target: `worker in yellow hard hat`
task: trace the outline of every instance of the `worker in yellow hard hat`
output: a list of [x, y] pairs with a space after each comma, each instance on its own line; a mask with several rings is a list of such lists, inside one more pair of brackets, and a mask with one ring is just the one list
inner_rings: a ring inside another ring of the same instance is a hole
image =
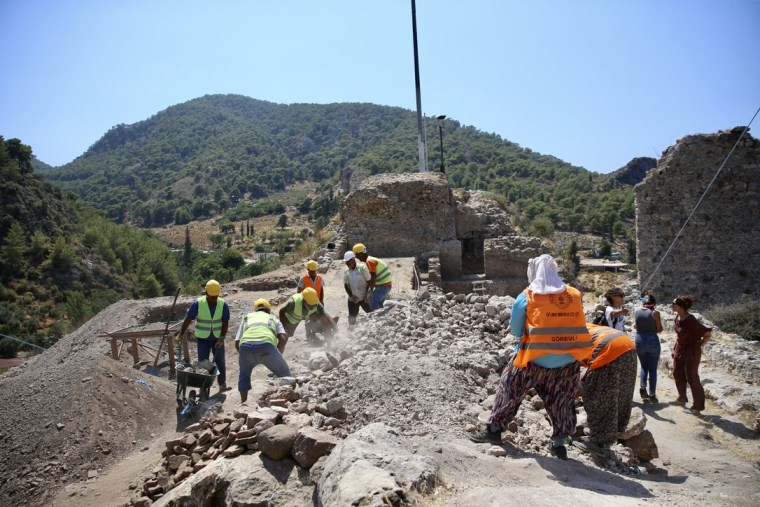
[[365, 245], [361, 243], [358, 243], [353, 246], [352, 251], [357, 258], [366, 265], [370, 273], [369, 292], [369, 304], [372, 311], [381, 308], [392, 287], [392, 276], [387, 264], [383, 260], [368, 255]]
[[243, 319], [239, 327], [235, 340], [235, 346], [239, 354], [239, 373], [238, 388], [242, 402], [246, 402], [251, 386], [251, 372], [257, 365], [262, 364], [278, 377], [286, 377], [291, 375], [289, 367], [283, 356], [288, 337], [282, 324], [278, 318], [271, 313], [271, 305], [268, 300], [261, 298], [255, 301], [253, 305], [253, 312], [247, 314]]
[[[318, 263], [314, 260], [309, 260], [306, 264], [307, 273], [298, 279], [297, 293], [301, 293], [305, 289], [310, 287], [316, 290], [320, 302], [324, 307], [324, 281], [322, 276], [317, 273]], [[306, 335], [308, 341], [316, 340], [316, 334], [319, 330], [319, 326], [307, 319], [305, 326]]]
[[317, 271], [319, 267], [317, 262], [313, 260], [309, 260], [306, 264], [307, 274], [306, 274], [299, 278], [297, 290], [299, 294], [306, 288], [314, 288], [317, 293], [319, 301], [324, 305], [324, 293], [323, 288], [325, 284], [323, 278]]
[[281, 307], [279, 311], [279, 317], [289, 338], [293, 335], [299, 323], [303, 320], [308, 320], [316, 321], [322, 324], [322, 329], [331, 332], [337, 331], [337, 325], [329, 315], [325, 312], [324, 307], [320, 302], [316, 290], [311, 287], [307, 287], [301, 292], [295, 294], [289, 298], [285, 306]]
[[230, 315], [229, 306], [221, 297], [221, 288], [219, 282], [212, 279], [207, 282], [205, 288], [205, 295], [197, 299], [188, 310], [178, 336], [182, 336], [192, 322], [196, 321], [194, 332], [197, 344], [197, 353], [199, 362], [206, 360], [213, 354], [213, 361], [218, 370], [217, 378], [220, 392], [229, 390], [226, 384], [226, 371], [224, 343], [228, 329]]

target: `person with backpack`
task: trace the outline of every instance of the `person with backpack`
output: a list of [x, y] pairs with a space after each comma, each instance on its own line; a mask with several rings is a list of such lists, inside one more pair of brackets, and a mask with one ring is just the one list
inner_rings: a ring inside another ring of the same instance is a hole
[[625, 294], [621, 288], [617, 287], [613, 287], [606, 292], [604, 296], [607, 301], [608, 305], [605, 309], [605, 321], [602, 325], [608, 326], [623, 332], [625, 332], [625, 316], [629, 315], [629, 310], [623, 306], [624, 302]]

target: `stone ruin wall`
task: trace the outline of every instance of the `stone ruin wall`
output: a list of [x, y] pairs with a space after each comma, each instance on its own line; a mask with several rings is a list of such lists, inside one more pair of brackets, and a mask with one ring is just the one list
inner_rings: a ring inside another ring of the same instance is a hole
[[441, 242], [456, 237], [453, 202], [446, 176], [440, 173], [422, 173], [385, 174], [367, 178], [341, 202], [341, 215], [344, 222], [349, 246], [361, 241], [367, 246], [368, 254], [378, 257], [397, 256], [413, 256], [428, 250], [437, 250]]
[[640, 286], [652, 290], [660, 303], [680, 294], [690, 294], [709, 302], [733, 302], [743, 294], [759, 295], [757, 282], [760, 278], [760, 198], [760, 143], [748, 134], [744, 135], [669, 253], [664, 257], [674, 239], [745, 128], [738, 128], [707, 135], [702, 134], [686, 136], [665, 151], [659, 163], [635, 189], [638, 278]]
[[[482, 280], [488, 294], [516, 296], [526, 286], [526, 269], [528, 259], [546, 252], [539, 239], [517, 236], [512, 228], [507, 214], [484, 192], [451, 191], [445, 175], [438, 173], [404, 173], [373, 176], [361, 181], [341, 203], [341, 213], [345, 228], [345, 243], [336, 251], [341, 255], [345, 249], [358, 242], [365, 243], [370, 254], [381, 257], [415, 256], [427, 265], [428, 282], [440, 287], [445, 291], [472, 292], [473, 281]], [[469, 250], [473, 244], [478, 245], [475, 254]]]

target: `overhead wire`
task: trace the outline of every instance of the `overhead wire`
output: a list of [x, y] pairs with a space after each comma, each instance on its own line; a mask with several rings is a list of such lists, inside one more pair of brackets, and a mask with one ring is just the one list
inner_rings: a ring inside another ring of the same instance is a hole
[[642, 293], [647, 288], [663, 263], [673, 248], [694, 214], [702, 202], [719, 175], [744, 136], [747, 132], [760, 111], [759, 106], [753, 116], [740, 135], [727, 155], [704, 191], [673, 240], [663, 256], [646, 282], [641, 288]]

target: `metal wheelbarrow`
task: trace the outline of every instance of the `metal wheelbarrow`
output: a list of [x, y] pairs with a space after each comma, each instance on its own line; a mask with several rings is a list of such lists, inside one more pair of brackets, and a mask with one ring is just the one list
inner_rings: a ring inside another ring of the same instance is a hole
[[[215, 366], [213, 370], [210, 374], [206, 374], [185, 370], [177, 370], [176, 375], [177, 382], [176, 395], [176, 400], [180, 411], [180, 415], [183, 416], [195, 411], [199, 406], [200, 402], [204, 401], [210, 397], [210, 389], [214, 382], [218, 373]], [[193, 389], [186, 395], [187, 387], [194, 387], [199, 389], [200, 395]]]

